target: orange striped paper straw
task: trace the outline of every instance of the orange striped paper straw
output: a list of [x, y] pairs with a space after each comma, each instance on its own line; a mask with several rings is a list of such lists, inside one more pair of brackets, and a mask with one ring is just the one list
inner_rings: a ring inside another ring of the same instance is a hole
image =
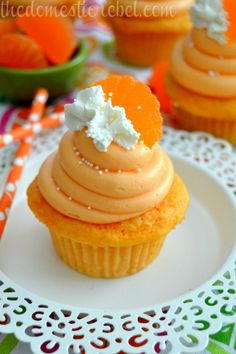
[[[30, 153], [32, 142], [32, 138], [30, 137], [24, 140], [20, 145], [16, 153], [15, 159], [11, 170], [7, 178], [4, 190], [3, 195], [0, 201], [0, 239], [2, 238], [3, 234], [7, 221], [10, 210], [17, 190], [17, 186], [23, 171], [25, 164]], [[45, 108], [46, 103], [48, 98], [48, 94], [47, 90], [43, 89], [39, 89], [36, 93], [35, 97], [33, 101], [29, 117], [29, 123], [35, 123], [40, 120]]]
[[0, 148], [4, 147], [11, 144], [21, 140], [23, 140], [28, 137], [32, 137], [41, 132], [45, 130], [50, 129], [57, 127], [63, 123], [65, 119], [64, 113], [54, 113], [50, 115], [42, 118], [39, 122], [29, 122], [23, 126], [18, 128], [13, 129], [9, 132], [5, 134], [0, 135]]

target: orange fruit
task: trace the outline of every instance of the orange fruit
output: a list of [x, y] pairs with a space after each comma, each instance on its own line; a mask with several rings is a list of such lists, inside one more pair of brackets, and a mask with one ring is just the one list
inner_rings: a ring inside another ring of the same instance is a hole
[[172, 107], [170, 98], [167, 93], [165, 87], [165, 76], [169, 68], [169, 62], [160, 62], [162, 63], [158, 63], [153, 67], [153, 71], [149, 81], [149, 85], [152, 91], [157, 97], [160, 102], [161, 107], [162, 111], [169, 114], [171, 111], [171, 107]]
[[229, 27], [229, 28], [227, 32], [227, 38], [231, 41], [236, 41], [236, 13], [235, 4], [235, 0], [224, 0], [224, 8], [227, 13], [228, 13]]
[[106, 79], [97, 83], [96, 85], [101, 85], [106, 96], [106, 99], [111, 98], [113, 105], [119, 106], [125, 108], [127, 118], [132, 122], [136, 131], [141, 134], [140, 140], [143, 140], [147, 146], [152, 147], [155, 142], [160, 139], [162, 132], [162, 123], [163, 121], [160, 112], [160, 105], [156, 98], [152, 93], [149, 87], [143, 83], [130, 76], [111, 75]]
[[24, 32], [35, 40], [42, 49], [47, 58], [54, 64], [57, 65], [66, 63], [70, 58], [75, 50], [77, 46], [77, 40], [75, 32], [71, 20], [65, 17], [57, 16], [56, 14], [52, 15], [51, 14], [47, 15], [42, 13], [40, 16], [26, 14], [22, 16], [17, 19], [17, 24]]
[[10, 19], [0, 19], [0, 36], [1, 36], [7, 33], [13, 33], [17, 31], [17, 27], [15, 21], [16, 20]]
[[47, 67], [47, 62], [40, 48], [34, 40], [24, 35], [16, 33], [10, 33], [4, 35], [0, 37], [0, 66], [19, 69], [38, 69]]

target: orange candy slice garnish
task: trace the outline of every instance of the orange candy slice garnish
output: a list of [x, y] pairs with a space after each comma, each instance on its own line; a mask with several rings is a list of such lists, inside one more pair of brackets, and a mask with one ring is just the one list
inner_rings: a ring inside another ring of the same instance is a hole
[[48, 63], [43, 54], [40, 47], [35, 43], [33, 39], [22, 34], [16, 33], [9, 33], [4, 35], [0, 36], [0, 66], [19, 69], [39, 69], [47, 67]]
[[224, 0], [224, 8], [225, 10], [228, 14], [229, 28], [226, 34], [227, 38], [232, 42], [232, 41], [236, 41], [236, 15], [235, 0]]
[[148, 147], [152, 147], [154, 143], [160, 139], [162, 134], [162, 125], [163, 121], [160, 112], [160, 105], [148, 86], [130, 76], [111, 75], [106, 79], [97, 83], [96, 85], [101, 85], [105, 94], [107, 99], [110, 97], [114, 106], [119, 106], [125, 109], [127, 118], [131, 121], [136, 131], [141, 134], [140, 140], [143, 140]]
[[0, 19], [0, 36], [1, 36], [8, 33], [13, 33], [17, 31], [17, 27], [14, 19]]
[[40, 16], [26, 14], [21, 16], [17, 20], [17, 24], [22, 31], [35, 40], [42, 49], [46, 56], [52, 63], [57, 65], [66, 63], [70, 59], [76, 48], [78, 43], [74, 29], [71, 20], [65, 17], [54, 15], [39, 14]]

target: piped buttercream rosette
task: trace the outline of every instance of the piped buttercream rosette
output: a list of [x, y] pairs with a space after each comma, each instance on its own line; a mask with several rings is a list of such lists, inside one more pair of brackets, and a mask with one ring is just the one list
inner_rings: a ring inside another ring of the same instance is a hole
[[66, 123], [69, 129], [82, 131], [82, 129], [86, 128], [86, 135], [92, 139], [97, 149], [101, 152], [106, 152], [113, 141], [127, 150], [134, 148], [140, 136], [140, 134], [136, 132], [130, 120], [126, 116], [124, 108], [117, 106], [113, 106], [110, 97], [106, 102], [103, 90], [101, 86], [96, 86], [84, 90], [79, 93], [78, 97], [73, 104], [69, 104], [65, 106]]

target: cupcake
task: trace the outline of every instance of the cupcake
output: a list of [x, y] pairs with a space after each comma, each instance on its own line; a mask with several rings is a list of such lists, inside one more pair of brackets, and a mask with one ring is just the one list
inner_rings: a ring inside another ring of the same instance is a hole
[[189, 201], [188, 192], [180, 177], [175, 173], [171, 161], [156, 141], [162, 136], [162, 121], [158, 102], [147, 86], [131, 77], [114, 75], [79, 93], [74, 103], [65, 106], [66, 123], [69, 129], [60, 142], [59, 149], [44, 162], [37, 176], [28, 189], [28, 203], [36, 217], [49, 229], [56, 252], [65, 263], [75, 270], [91, 277], [117, 278], [138, 272], [152, 262], [159, 253], [166, 236], [185, 216]]
[[194, 28], [186, 37], [177, 44], [173, 52], [170, 68], [166, 78], [166, 86], [168, 93], [171, 97], [174, 109], [172, 119], [177, 123], [178, 127], [191, 131], [201, 130], [211, 133], [218, 137], [226, 139], [236, 146], [236, 29], [235, 25], [236, 17], [235, 7], [232, 0], [227, 0], [223, 1], [217, 0], [198, 0], [191, 10], [191, 15]]
[[116, 45], [117, 55], [123, 60], [130, 64], [142, 66], [150, 66], [156, 62], [168, 59], [175, 44], [191, 27], [188, 12], [194, 0], [176, 0], [178, 1], [168, 0], [157, 1], [149, 0], [107, 0], [105, 4], [104, 15], [108, 23], [113, 29], [116, 41]]

